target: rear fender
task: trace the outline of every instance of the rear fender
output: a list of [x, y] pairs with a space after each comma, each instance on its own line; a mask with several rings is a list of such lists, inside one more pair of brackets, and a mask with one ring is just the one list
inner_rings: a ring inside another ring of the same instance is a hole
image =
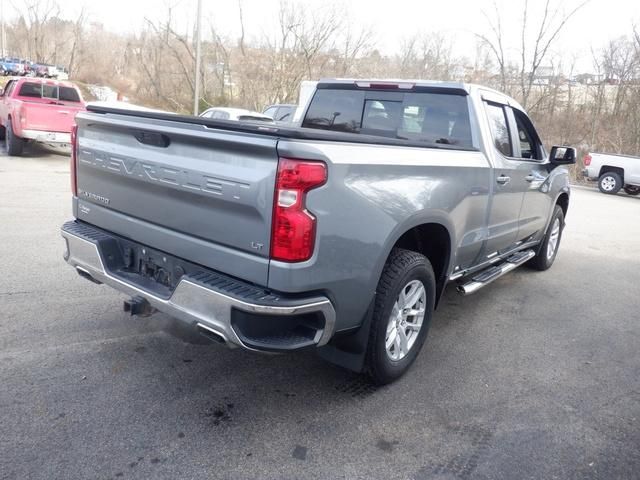
[[[374, 276], [376, 285], [382, 274], [384, 267], [389, 256], [401, 237], [407, 232], [418, 226], [428, 224], [438, 224], [445, 228], [450, 238], [449, 252], [449, 258], [441, 278], [436, 279], [444, 287], [456, 261], [456, 252], [454, 246], [456, 243], [454, 234], [455, 230], [450, 218], [446, 213], [435, 210], [436, 211], [418, 212], [401, 223], [397, 225], [388, 238], [383, 248], [383, 253], [378, 260], [374, 272]], [[441, 288], [440, 295], [445, 288]], [[437, 295], [436, 304], [440, 296]]]

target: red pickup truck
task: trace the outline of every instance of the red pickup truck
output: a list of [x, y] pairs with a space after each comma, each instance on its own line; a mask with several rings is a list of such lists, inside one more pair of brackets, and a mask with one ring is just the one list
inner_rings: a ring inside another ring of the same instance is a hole
[[10, 79], [0, 94], [0, 136], [5, 138], [8, 155], [20, 156], [26, 141], [33, 141], [54, 144], [69, 144], [72, 127], [77, 112], [85, 109], [85, 103], [78, 88], [71, 83], [52, 80], [29, 78]]

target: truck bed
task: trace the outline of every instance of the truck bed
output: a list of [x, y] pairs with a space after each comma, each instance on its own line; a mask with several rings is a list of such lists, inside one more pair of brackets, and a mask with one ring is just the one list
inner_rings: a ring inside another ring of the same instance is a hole
[[369, 144], [399, 146], [407, 146], [448, 150], [456, 150], [479, 151], [475, 148], [468, 148], [443, 144], [426, 143], [397, 138], [316, 129], [302, 128], [297, 126], [242, 122], [184, 115], [151, 111], [136, 111], [125, 109], [120, 109], [94, 105], [88, 105], [86, 111], [95, 113], [121, 117], [123, 116], [136, 117], [143, 119], [174, 122], [179, 124], [203, 126], [210, 129], [248, 133], [278, 138], [308, 140], [330, 141]]

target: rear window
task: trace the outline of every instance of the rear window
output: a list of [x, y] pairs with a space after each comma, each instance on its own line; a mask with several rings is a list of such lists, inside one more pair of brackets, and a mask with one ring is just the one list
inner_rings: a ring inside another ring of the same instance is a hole
[[19, 96], [35, 98], [45, 98], [69, 102], [80, 102], [81, 100], [77, 90], [71, 87], [53, 85], [29, 82], [24, 82], [20, 88]]
[[76, 102], [80, 102], [81, 100], [77, 91], [74, 88], [62, 86], [59, 89], [59, 95], [58, 97], [60, 101]]
[[378, 136], [406, 140], [417, 143], [447, 145], [465, 148], [473, 148], [468, 101], [466, 96], [447, 93], [400, 92], [327, 89], [318, 89], [315, 94], [303, 122], [303, 127]]
[[21, 87], [18, 95], [21, 96], [27, 97], [42, 98], [42, 84], [36, 83], [23, 83]]

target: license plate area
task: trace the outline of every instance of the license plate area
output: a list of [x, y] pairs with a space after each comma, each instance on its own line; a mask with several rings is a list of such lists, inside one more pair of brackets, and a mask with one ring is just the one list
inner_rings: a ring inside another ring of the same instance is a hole
[[194, 275], [203, 271], [201, 266], [188, 262], [159, 250], [147, 247], [126, 239], [118, 238], [112, 238], [105, 242], [101, 242], [100, 248], [106, 267], [110, 274], [157, 296], [169, 298], [184, 275], [189, 274]]

